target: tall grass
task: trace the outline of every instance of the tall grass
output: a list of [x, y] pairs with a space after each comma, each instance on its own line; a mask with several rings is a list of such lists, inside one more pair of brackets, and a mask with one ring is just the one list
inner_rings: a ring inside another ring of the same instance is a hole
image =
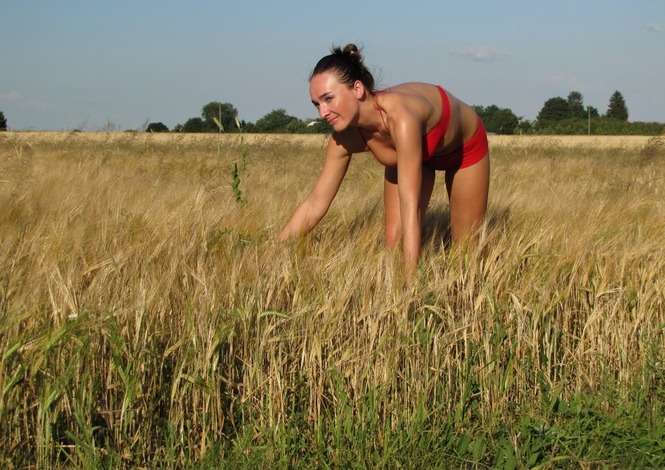
[[[487, 225], [478, 247], [449, 246], [446, 194], [440, 177], [425, 222], [424, 248], [416, 286], [406, 290], [401, 283], [399, 255], [383, 249], [382, 168], [367, 155], [357, 155], [330, 213], [312, 234], [284, 245], [275, 242], [275, 234], [312, 185], [322, 162], [322, 150], [283, 142], [228, 143], [219, 150], [217, 141], [163, 143], [130, 137], [106, 142], [67, 141], [31, 143], [9, 136], [0, 141], [0, 461], [17, 466], [172, 466], [217, 464], [335, 466], [453, 465], [540, 466], [639, 463], [653, 466], [665, 462], [663, 408], [665, 396], [665, 261], [664, 154], [625, 150], [502, 145], [493, 149], [491, 195]], [[242, 161], [243, 205], [236, 204], [238, 186], [228, 169]]]

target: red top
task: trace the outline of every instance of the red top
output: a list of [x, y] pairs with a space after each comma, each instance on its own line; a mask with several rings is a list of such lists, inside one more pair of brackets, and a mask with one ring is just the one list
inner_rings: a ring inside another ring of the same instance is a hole
[[[426, 140], [426, 148], [423, 149], [423, 161], [431, 159], [434, 151], [445, 134], [450, 121], [450, 103], [447, 95], [441, 86], [437, 85], [437, 87], [441, 96], [442, 106], [441, 114], [439, 120], [431, 130], [427, 132], [425, 136]], [[365, 140], [364, 136], [360, 133], [361, 137]], [[376, 94], [381, 93], [381, 91], [377, 91]]]
[[447, 95], [441, 86], [437, 85], [441, 96], [442, 104], [442, 109], [440, 118], [436, 125], [426, 134], [427, 148], [424, 152], [423, 160], [428, 160], [432, 158], [434, 151], [439, 143], [443, 139], [450, 121], [450, 103]]

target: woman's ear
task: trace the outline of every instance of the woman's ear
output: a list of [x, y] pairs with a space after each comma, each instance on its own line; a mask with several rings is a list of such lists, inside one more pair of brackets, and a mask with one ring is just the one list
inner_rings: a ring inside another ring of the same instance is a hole
[[353, 91], [356, 98], [360, 100], [365, 98], [366, 94], [366, 89], [364, 85], [361, 80], [356, 80], [353, 85]]

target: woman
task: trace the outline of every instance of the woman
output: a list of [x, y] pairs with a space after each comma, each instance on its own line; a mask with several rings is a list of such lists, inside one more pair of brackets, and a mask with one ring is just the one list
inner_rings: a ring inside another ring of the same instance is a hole
[[350, 44], [343, 49], [335, 48], [318, 62], [310, 77], [309, 88], [311, 99], [320, 116], [330, 124], [334, 131], [327, 144], [324, 166], [312, 192], [296, 210], [279, 235], [280, 240], [309, 232], [326, 213], [342, 182], [352, 154], [368, 151], [385, 167], [384, 189], [385, 233], [387, 247], [394, 247], [401, 237], [407, 278], [412, 278], [420, 256], [422, 224], [435, 181], [435, 169], [444, 171], [450, 206], [451, 231], [454, 241], [468, 237], [482, 224], [486, 210], [489, 185], [489, 157], [487, 139], [483, 124], [472, 108], [438, 86], [424, 83], [403, 83], [381, 91], [374, 90], [374, 79], [365, 66], [356, 45]]

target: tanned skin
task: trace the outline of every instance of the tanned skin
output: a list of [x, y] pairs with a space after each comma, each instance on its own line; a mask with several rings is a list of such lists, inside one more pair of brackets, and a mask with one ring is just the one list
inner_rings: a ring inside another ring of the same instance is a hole
[[[385, 167], [384, 186], [385, 233], [387, 247], [394, 248], [401, 238], [407, 279], [411, 281], [416, 270], [421, 248], [422, 223], [432, 192], [435, 179], [435, 168], [428, 163], [423, 163], [423, 135], [438, 123], [442, 111], [441, 98], [436, 86], [425, 83], [404, 83], [375, 94], [370, 93], [360, 80], [349, 86], [340, 82], [335, 72], [329, 71], [311, 77], [309, 90], [311, 99], [322, 118], [332, 126], [334, 131], [325, 149], [325, 163], [313, 190], [296, 210], [279, 235], [280, 240], [306, 233], [318, 224], [329, 208], [342, 182], [353, 154], [368, 151]], [[482, 223], [486, 212], [489, 183], [489, 155], [485, 155], [482, 160], [466, 168], [446, 172], [445, 178], [450, 204], [452, 239], [458, 241], [471, 235]], [[451, 107], [450, 122], [445, 135], [434, 152], [435, 157], [455, 151], [476, 131], [477, 117], [472, 108], [447, 92]]]

